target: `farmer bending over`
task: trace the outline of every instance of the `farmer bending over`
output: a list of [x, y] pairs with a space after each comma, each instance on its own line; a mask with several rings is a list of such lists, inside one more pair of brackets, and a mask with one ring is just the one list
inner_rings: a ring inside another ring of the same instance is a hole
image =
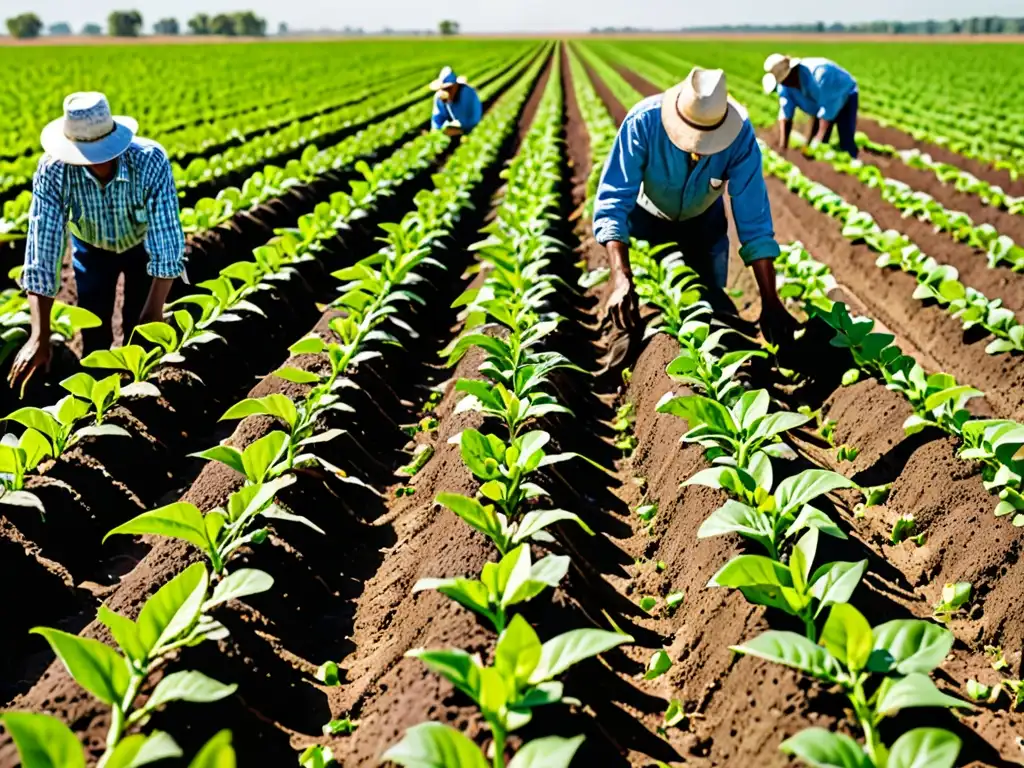
[[159, 143], [135, 137], [137, 122], [130, 117], [112, 116], [106, 97], [99, 92], [73, 93], [64, 100], [64, 116], [47, 125], [40, 136], [44, 152], [34, 177], [22, 285], [27, 292], [31, 314], [31, 336], [15, 359], [9, 378], [12, 386], [50, 363], [50, 319], [52, 303], [60, 287], [61, 264], [69, 234], [79, 305], [102, 319], [101, 327], [82, 331], [85, 352], [109, 348], [113, 341], [111, 324], [118, 277], [124, 275], [123, 329], [126, 343], [135, 324], [162, 320], [164, 303], [174, 279], [183, 274], [185, 240], [179, 218], [178, 200], [169, 160]]
[[829, 141], [833, 126], [837, 126], [840, 148], [855, 158], [858, 153], [855, 137], [858, 107], [858, 86], [856, 80], [846, 71], [830, 60], [822, 58], [799, 59], [775, 53], [765, 60], [762, 84], [766, 93], [778, 92], [780, 105], [779, 120], [779, 142], [783, 149], [788, 148], [795, 112], [798, 107], [812, 118], [807, 139], [812, 146]]
[[465, 77], [457, 76], [451, 68], [446, 66], [440, 72], [438, 78], [431, 82], [430, 89], [436, 93], [433, 104], [432, 129], [443, 130], [448, 136], [456, 136], [470, 132], [480, 121], [482, 116], [482, 105], [476, 90], [467, 84]]
[[619, 130], [601, 177], [595, 204], [594, 231], [597, 241], [607, 247], [611, 270], [608, 309], [616, 326], [633, 340], [640, 321], [630, 265], [629, 246], [631, 236], [655, 244], [678, 243], [686, 263], [700, 274], [714, 304], [735, 312], [723, 291], [727, 279], [729, 244], [723, 195], [727, 183], [743, 261], [752, 267], [761, 296], [761, 329], [768, 340], [779, 345], [792, 335], [796, 323], [786, 311], [776, 291], [774, 259], [781, 251], [775, 240], [760, 151], [752, 127], [743, 110], [728, 97], [724, 71], [694, 68], [679, 85], [640, 102], [629, 112]]

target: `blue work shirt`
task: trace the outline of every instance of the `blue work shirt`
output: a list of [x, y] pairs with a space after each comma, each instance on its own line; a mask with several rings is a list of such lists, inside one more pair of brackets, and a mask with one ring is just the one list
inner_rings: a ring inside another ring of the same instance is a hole
[[34, 176], [23, 270], [21, 276], [22, 287], [28, 292], [53, 298], [60, 287], [58, 276], [69, 232], [83, 242], [102, 250], [121, 254], [143, 243], [149, 256], [148, 274], [160, 278], [177, 278], [184, 270], [185, 238], [180, 221], [178, 199], [170, 163], [162, 147], [154, 141], [137, 137], [118, 159], [116, 175], [104, 186], [86, 168], [66, 164], [44, 153]]
[[721, 197], [728, 181], [732, 211], [741, 245], [740, 254], [746, 263], [779, 255], [763, 173], [761, 153], [749, 120], [745, 120], [738, 136], [725, 151], [699, 158], [691, 170], [689, 154], [676, 147], [668, 137], [661, 120], [662, 93], [643, 100], [629, 112], [620, 128], [605, 165], [596, 196], [593, 226], [596, 239], [601, 244], [611, 241], [630, 242], [628, 218], [636, 205], [641, 188], [649, 200], [671, 220], [687, 220], [703, 214]]
[[467, 85], [461, 85], [455, 101], [443, 101], [439, 95], [435, 95], [433, 105], [432, 124], [433, 130], [441, 129], [446, 122], [457, 120], [461, 125], [462, 132], [467, 133], [479, 123], [482, 117], [482, 105], [479, 97], [475, 89]]
[[834, 121], [851, 94], [857, 91], [857, 82], [848, 72], [830, 60], [823, 58], [808, 58], [800, 60], [795, 69], [799, 70], [800, 82], [799, 88], [782, 85], [777, 86], [780, 103], [779, 119], [793, 120], [797, 107], [810, 116], [830, 121]]

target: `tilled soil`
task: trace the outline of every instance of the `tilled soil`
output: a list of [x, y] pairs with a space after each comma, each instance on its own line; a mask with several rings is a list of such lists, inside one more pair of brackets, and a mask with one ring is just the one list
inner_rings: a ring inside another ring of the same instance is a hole
[[[1001, 676], [990, 668], [985, 645], [1002, 645], [1014, 676], [1020, 673], [1022, 620], [1015, 596], [1021, 544], [1018, 531], [990, 513], [997, 500], [984, 491], [979, 469], [954, 457], [955, 445], [940, 434], [923, 433], [907, 439], [900, 425], [911, 410], [901, 397], [870, 380], [844, 389], [825, 363], [831, 357], [825, 349], [804, 348], [811, 379], [812, 407], [823, 406], [823, 418], [836, 419], [835, 445], [848, 444], [861, 449], [856, 461], [839, 465], [821, 440], [798, 441], [803, 453], [816, 464], [844, 473], [865, 486], [892, 482], [890, 500], [859, 518], [852, 516], [845, 493], [838, 510], [852, 538], [830, 555], [842, 560], [869, 559], [869, 575], [853, 601], [875, 620], [904, 616], [929, 617], [945, 582], [970, 581], [974, 588], [969, 612], [950, 626], [958, 639], [953, 653], [938, 675], [950, 691], [962, 697], [967, 678], [997, 685]], [[830, 266], [840, 284], [836, 296], [869, 313], [896, 334], [903, 349], [927, 365], [931, 362], [986, 391], [988, 406], [999, 416], [1021, 418], [1021, 371], [1015, 358], [984, 356], [982, 343], [965, 344], [956, 322], [936, 307], [925, 307], [910, 298], [915, 281], [901, 272], [877, 270], [872, 251], [843, 239], [836, 223], [790, 192], [774, 178], [767, 181], [778, 241], [802, 240], [811, 252]], [[691, 727], [698, 739], [714, 739], [706, 753], [714, 765], [748, 765], [754, 762], [787, 765], [773, 745], [791, 732], [789, 717], [797, 707], [796, 726], [814, 725], [812, 712], [843, 720], [840, 701], [813, 687], [795, 698], [783, 674], [752, 698], [746, 716], [729, 684], [735, 669], [744, 667], [750, 677], [750, 660], [693, 660], [693, 646], [678, 674], [708, 675], [708, 669], [690, 670], [691, 663], [717, 670], [713, 687], [700, 708], [705, 715]], [[1007, 710], [1005, 697], [998, 706], [984, 707], [957, 723], [948, 715], [940, 719], [964, 738], [962, 765], [1011, 765], [1021, 760], [1016, 740], [1024, 718]], [[672, 538], [693, 514], [698, 522], [715, 507], [679, 510], [678, 490], [667, 489], [674, 514], [662, 524], [665, 502], [659, 508], [647, 557], [664, 560], [671, 574], [682, 557], [666, 558], [660, 527]], [[749, 271], [742, 268], [734, 240], [729, 287], [744, 291], [737, 304], [745, 318], [755, 320], [760, 307]], [[881, 218], [875, 208], [886, 205], [846, 186], [835, 172], [826, 179], [818, 164], [807, 163], [804, 171]], [[924, 543], [890, 544], [892, 522], [904, 514], [914, 514]], [[733, 642], [730, 632], [736, 617], [722, 621], [701, 612], [702, 630], [716, 641]], [[640, 382], [647, 358], [668, 342], [654, 339], [637, 364], [629, 392], [654, 402]], [[642, 439], [633, 459], [634, 470], [648, 460], [643, 407], [638, 406], [637, 434]], [[648, 571], [647, 595], [681, 585], [675, 577], [665, 585], [664, 573]], [[717, 711], [729, 706], [732, 727], [726, 740], [704, 735], [721, 725]], [[743, 636], [755, 634], [766, 619], [775, 624], [775, 616], [752, 609]], [[662, 371], [673, 351], [662, 351], [653, 385], [669, 391], [672, 383]], [[698, 558], [707, 541], [696, 544], [692, 531], [683, 540], [686, 562]], [[660, 90], [631, 72], [627, 79], [645, 95]], [[775, 732], [760, 733], [756, 717], [771, 712]], [[730, 554], [720, 552], [718, 559], [701, 567], [705, 581]], [[703, 466], [698, 455], [690, 467], [673, 470], [677, 481]], [[664, 427], [676, 439], [684, 430], [677, 421]], [[898, 218], [888, 225], [906, 231], [910, 222]], [[653, 498], [653, 472], [647, 475], [647, 500]], [[687, 606], [697, 597], [687, 590]], [[670, 417], [651, 415], [656, 423]], [[900, 733], [898, 719], [891, 733]]]
[[[189, 755], [217, 729], [232, 727], [241, 765], [294, 765], [297, 750], [314, 743], [329, 744], [341, 765], [369, 766], [412, 725], [430, 719], [458, 727], [485, 747], [489, 737], [472, 703], [404, 653], [415, 647], [456, 647], [489, 656], [495, 637], [469, 612], [437, 593], [410, 594], [417, 579], [475, 574], [495, 553], [486, 540], [433, 501], [438, 491], [473, 493], [475, 485], [448, 437], [480, 422], [478, 414], [454, 414], [456, 379], [476, 376], [481, 356], [473, 352], [448, 371], [435, 355], [462, 327], [450, 301], [482, 276], [463, 274], [501, 182], [498, 162], [474, 195], [475, 210], [442, 251], [449, 271], [425, 270], [427, 309], [410, 308], [408, 322], [422, 334], [413, 348], [385, 350], [384, 357], [359, 367], [353, 414], [339, 414], [331, 424], [350, 433], [323, 448], [324, 457], [372, 485], [376, 492], [305, 474], [281, 499], [324, 528], [326, 537], [295, 524], [274, 524], [269, 542], [244, 554], [243, 563], [274, 575], [275, 589], [217, 612], [232, 637], [186, 651], [171, 669], [196, 669], [241, 687], [237, 694], [214, 705], [172, 705], [151, 724], [171, 732]], [[592, 538], [566, 525], [552, 549], [573, 554], [573, 567], [560, 587], [535, 599], [523, 612], [544, 638], [579, 626], [621, 627], [637, 642], [573, 669], [565, 678], [566, 694], [581, 699], [583, 707], [553, 707], [516, 737], [584, 733], [588, 739], [573, 765], [642, 768], [658, 761], [704, 767], [792, 766], [777, 748], [782, 739], [812, 724], [852, 733], [843, 697], [780, 667], [733, 655], [728, 649], [768, 628], [793, 629], [783, 618], [750, 604], [735, 592], [705, 587], [713, 572], [745, 546], [735, 538], [696, 539], [697, 528], [725, 497], [711, 489], [678, 485], [706, 464], [700, 450], [679, 445], [686, 424], [654, 410], [659, 398], [677, 387], [664, 372], [679, 347], [663, 334], [648, 340], [623, 386], [622, 371], [601, 368], [609, 337], [602, 316], [607, 285], [575, 293], [578, 258], [591, 269], [607, 262], [584, 222], [571, 216], [582, 204], [591, 160], [566, 58], [544, 70], [501, 157], [511, 157], [524, 136], [554, 65], [561, 66], [566, 96], [566, 156], [560, 240], [579, 245], [550, 266], [567, 284], [555, 307], [565, 318], [551, 344], [596, 376], [572, 372], [558, 378], [558, 391], [575, 415], [544, 420], [558, 450], [581, 452], [613, 471], [610, 476], [575, 461], [545, 476], [556, 506], [579, 512], [598, 533]], [[851, 494], [834, 499], [836, 517], [851, 538], [827, 545], [830, 559], [869, 559], [870, 572], [853, 601], [874, 620], [929, 615], [945, 582], [970, 580], [975, 591], [968, 613], [952, 622], [958, 643], [938, 677], [940, 688], [962, 696], [966, 679], [998, 682], [983, 653], [986, 644], [1002, 644], [1014, 675], [1020, 675], [1024, 614], [1018, 603], [1020, 536], [1005, 520], [996, 520], [976, 468], [955, 458], [953, 445], [938, 434], [902, 435], [907, 404], [872, 380], [840, 388], [834, 354], [811, 332], [803, 353], [807, 385], [790, 393], [766, 366], [755, 368], [753, 385], [770, 387], [787, 403], [807, 402], [838, 422], [835, 440], [861, 449], [856, 461], [837, 466], [831, 449], [811, 433], [799, 435], [797, 470], [814, 465], [835, 468], [864, 485], [894, 483], [888, 502], [856, 518]], [[98, 599], [132, 616], [150, 594], [198, 556], [186, 545], [161, 540], [113, 541], [90, 560], [55, 537], [23, 534], [16, 520], [0, 519], [0, 559], [7, 582], [28, 586], [9, 597], [18, 625], [5, 634], [3, 682], [12, 707], [55, 713], [100, 754], [109, 712], [73, 683], [39, 638], [23, 639], [26, 628], [42, 622], [109, 641], [105, 628], [90, 620]], [[842, 295], [895, 331], [904, 350], [983, 389], [991, 412], [1021, 419], [1024, 387], [1016, 360], [984, 356], [982, 342], [964, 344], [957, 320], [911, 299], [913, 278], [875, 268], [871, 251], [843, 240], [835, 223], [769, 178], [768, 187], [779, 241], [801, 240], [834, 270]], [[200, 388], [186, 376], [167, 376], [164, 399], [117, 415], [138, 430], [138, 454], [91, 503], [112, 516], [181, 498], [205, 509], [224, 502], [241, 480], [223, 465], [188, 463], [167, 478], [151, 468], [194, 440], [223, 404], [203, 394], [218, 370], [242, 363], [210, 360]], [[264, 345], [269, 360], [260, 367], [233, 371], [235, 383], [282, 364], [284, 347], [308, 329], [329, 338], [332, 313], [314, 310], [329, 271], [366, 253], [364, 232], [332, 247], [324, 270], [312, 272], [265, 311], [285, 328], [268, 323], [229, 341], [249, 351]], [[1024, 732], [1024, 716], [1008, 712], [1004, 700], [960, 720], [928, 710], [929, 723], [955, 729], [965, 741], [961, 766], [1019, 765], [1015, 734]], [[438, 428], [414, 439], [434, 446], [434, 456], [415, 477], [396, 482], [392, 473], [409, 459], [405, 425], [416, 423], [431, 387], [445, 392], [434, 411]], [[756, 320], [760, 298], [733, 242], [730, 284], [743, 317]], [[628, 460], [612, 447], [615, 408], [626, 401], [635, 405], [637, 448]], [[274, 428], [268, 418], [249, 418], [231, 432], [205, 429], [203, 448], [224, 436], [241, 448]], [[890, 544], [892, 521], [913, 512], [925, 541]], [[250, 396], [301, 394], [303, 387], [268, 376], [249, 391]], [[79, 472], [115, 464], [104, 445], [83, 446]], [[642, 680], [648, 660], [658, 648], [669, 652], [674, 666], [656, 681]], [[315, 682], [314, 669], [327, 659], [339, 663], [343, 681], [335, 688]], [[321, 737], [321, 725], [346, 716], [360, 721], [354, 735]], [[882, 728], [886, 740], [923, 720], [905, 712]], [[681, 725], [663, 730], [663, 714], [672, 698], [688, 713]], [[112, 520], [90, 514], [81, 537], [108, 529]], [[617, 120], [626, 111], [595, 78], [595, 86]], [[640, 502], [659, 504], [650, 526], [633, 514]], [[0, 736], [0, 766], [17, 765], [10, 741]], [[685, 602], [672, 613], [663, 608], [666, 595], [682, 591]], [[286, 363], [309, 370], [324, 363], [305, 354]], [[409, 204], [405, 197], [378, 220], [394, 220]], [[651, 615], [637, 607], [645, 594], [660, 600]], [[94, 484], [69, 480], [83, 500]]]

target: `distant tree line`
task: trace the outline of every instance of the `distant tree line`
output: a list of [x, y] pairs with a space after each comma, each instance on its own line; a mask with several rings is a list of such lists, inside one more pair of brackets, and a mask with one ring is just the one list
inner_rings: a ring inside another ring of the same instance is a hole
[[[962, 19], [910, 21], [878, 21], [852, 24], [818, 22], [805, 24], [757, 25], [719, 25], [682, 28], [686, 32], [731, 33], [804, 33], [817, 34], [826, 33], [900, 35], [1001, 34], [1024, 34], [1024, 17], [1009, 17], [987, 16]], [[666, 30], [628, 28], [592, 28], [591, 33], [640, 33]]]
[[[266, 34], [266, 20], [249, 11], [211, 15], [198, 14], [188, 21], [188, 31], [195, 35], [261, 36]], [[122, 37], [135, 37], [142, 33], [143, 20], [139, 11], [115, 11], [109, 14], [107, 21], [108, 35]], [[8, 33], [14, 38], [25, 39], [38, 37], [44, 29], [43, 21], [34, 13], [28, 12], [6, 19]], [[169, 17], [158, 20], [153, 26], [154, 33], [160, 35], [178, 35], [181, 30], [177, 19]], [[47, 31], [50, 35], [61, 36], [73, 34], [71, 26], [66, 22], [57, 22], [50, 25]], [[82, 35], [100, 35], [103, 31], [99, 24], [89, 23], [82, 28]]]

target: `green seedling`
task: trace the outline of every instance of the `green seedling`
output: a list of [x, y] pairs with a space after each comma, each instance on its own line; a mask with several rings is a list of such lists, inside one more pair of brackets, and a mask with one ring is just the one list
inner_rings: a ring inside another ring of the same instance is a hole
[[434, 454], [434, 449], [432, 445], [426, 444], [418, 444], [414, 451], [412, 460], [406, 465], [397, 470], [396, 474], [411, 476], [416, 475], [426, 464]]
[[499, 634], [503, 632], [508, 622], [509, 608], [537, 597], [547, 587], [556, 587], [567, 572], [570, 562], [569, 557], [549, 555], [532, 564], [529, 544], [522, 544], [508, 553], [497, 563], [492, 562], [485, 564], [479, 580], [465, 578], [443, 579], [428, 578], [419, 580], [413, 587], [413, 593], [430, 590], [438, 591], [489, 620]]
[[658, 650], [652, 656], [648, 663], [647, 670], [644, 676], [644, 680], [652, 680], [661, 676], [672, 667], [672, 661], [669, 655], [663, 650]]
[[657, 598], [648, 595], [649, 596], [642, 596], [639, 602], [639, 606], [645, 613], [652, 614], [657, 604]]
[[[873, 628], [852, 605], [841, 603], [833, 606], [822, 631], [820, 645], [797, 633], [769, 630], [748, 643], [732, 648], [738, 653], [763, 659], [794, 668], [829, 685], [836, 685], [846, 694], [865, 739], [863, 749], [850, 738], [819, 729], [805, 731], [783, 744], [782, 750], [808, 761], [816, 748], [831, 750], [827, 754], [854, 749], [853, 754], [866, 754], [874, 767], [887, 766], [886, 759], [900, 747], [900, 740], [888, 751], [877, 730], [884, 719], [902, 710], [919, 707], [973, 709], [970, 704], [939, 691], [929, 674], [946, 658], [952, 647], [954, 637], [947, 629], [922, 620], [894, 620]], [[943, 731], [933, 735], [945, 744], [957, 743], [952, 759], [941, 763], [929, 762], [923, 764], [952, 766], [959, 748], [959, 738]], [[935, 758], [943, 752], [923, 751], [907, 746], [908, 754]]]
[[899, 517], [893, 524], [890, 536], [890, 542], [894, 545], [901, 543], [906, 540], [914, 540], [919, 546], [924, 543], [923, 533], [917, 536], [914, 535], [916, 530], [916, 521], [914, 515], [908, 513]]
[[79, 372], [61, 382], [61, 387], [92, 406], [96, 426], [102, 425], [109, 411], [117, 402], [121, 394], [120, 377], [116, 374], [97, 380], [85, 372]]
[[966, 691], [968, 696], [972, 701], [992, 704], [996, 702], [1000, 696], [1002, 689], [1000, 685], [990, 686], [973, 679], [969, 679], [966, 684]]
[[670, 701], [663, 718], [662, 728], [666, 729], [679, 726], [687, 720], [687, 716], [682, 702], [678, 699], [673, 698]]
[[1009, 665], [1006, 659], [1002, 648], [998, 646], [985, 645], [984, 650], [985, 654], [991, 659], [990, 664], [995, 671], [1002, 671], [1008, 669]]
[[673, 613], [679, 606], [681, 606], [685, 598], [685, 594], [680, 591], [676, 592], [673, 592], [666, 596], [665, 601], [666, 609], [669, 614]]
[[327, 661], [318, 667], [314, 675], [317, 680], [327, 686], [332, 687], [341, 685], [341, 672], [337, 663], [333, 661]]
[[837, 448], [836, 453], [836, 462], [851, 462], [855, 460], [860, 453], [860, 449], [845, 444]]
[[956, 583], [948, 583], [943, 587], [941, 600], [934, 607], [934, 616], [944, 624], [949, 624], [955, 615], [960, 612], [970, 599], [972, 590], [972, 585], [966, 581]]
[[533, 740], [522, 746], [512, 760], [506, 763], [504, 754], [495, 753], [493, 760], [486, 759], [476, 744], [461, 732], [441, 723], [427, 722], [408, 729], [402, 740], [384, 753], [382, 759], [407, 768], [420, 768], [427, 765], [438, 768], [561, 768], [568, 768], [573, 757], [585, 738], [581, 736], [570, 739], [552, 736]]
[[335, 719], [324, 725], [322, 728], [323, 735], [350, 735], [355, 732], [358, 726], [358, 721], [347, 718]]

